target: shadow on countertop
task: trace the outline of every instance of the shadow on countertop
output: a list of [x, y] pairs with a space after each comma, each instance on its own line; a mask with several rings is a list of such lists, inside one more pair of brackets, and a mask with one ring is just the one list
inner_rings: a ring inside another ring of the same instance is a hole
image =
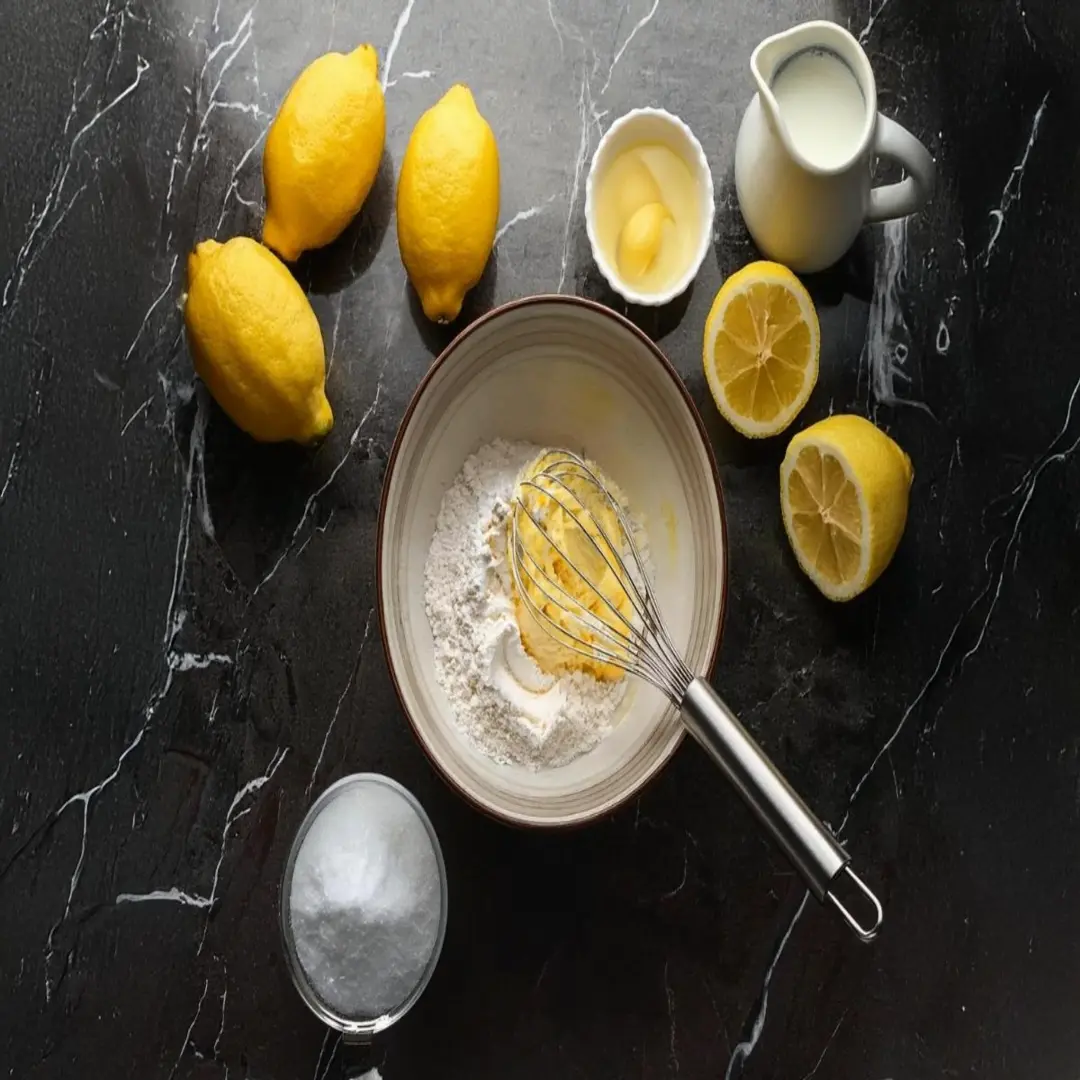
[[480, 279], [476, 285], [466, 293], [459, 316], [452, 322], [447, 324], [434, 322], [425, 315], [420, 299], [411, 281], [407, 285], [409, 311], [425, 346], [434, 358], [441, 354], [462, 331], [478, 318], [492, 309], [495, 305], [497, 274], [497, 261], [493, 253], [488, 259]]
[[304, 253], [294, 268], [295, 275], [305, 291], [324, 295], [337, 293], [345, 289], [369, 269], [381, 249], [394, 211], [395, 186], [394, 181], [394, 161], [387, 148], [383, 154], [375, 181], [359, 213], [336, 240], [324, 248]]

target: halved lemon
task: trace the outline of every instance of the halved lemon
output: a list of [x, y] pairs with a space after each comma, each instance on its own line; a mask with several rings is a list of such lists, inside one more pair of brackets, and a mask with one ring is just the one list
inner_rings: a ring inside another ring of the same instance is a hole
[[727, 279], [716, 296], [706, 323], [703, 351], [704, 372], [719, 412], [742, 434], [756, 438], [775, 435], [786, 429], [805, 405], [818, 377], [820, 333], [816, 311], [807, 290], [789, 268], [770, 261], [753, 262]]
[[827, 598], [839, 601], [851, 599], [872, 585], [890, 563], [905, 528], [913, 472], [910, 459], [895, 442], [866, 419], [853, 415], [834, 415], [809, 427], [792, 438], [781, 465], [781, 504], [785, 529], [800, 566]]

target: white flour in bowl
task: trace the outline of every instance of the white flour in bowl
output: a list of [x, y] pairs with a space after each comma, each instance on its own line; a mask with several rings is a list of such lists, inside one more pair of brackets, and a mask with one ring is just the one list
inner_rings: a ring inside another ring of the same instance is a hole
[[442, 501], [425, 567], [425, 605], [434, 640], [436, 678], [450, 701], [458, 727], [476, 748], [499, 763], [521, 765], [535, 770], [564, 765], [594, 747], [617, 723], [619, 707], [627, 691], [627, 681], [602, 682], [581, 671], [556, 677], [543, 672], [524, 650], [511, 599], [510, 572], [506, 559], [506, 522], [519, 473], [542, 449], [532, 444], [495, 440], [469, 457]]

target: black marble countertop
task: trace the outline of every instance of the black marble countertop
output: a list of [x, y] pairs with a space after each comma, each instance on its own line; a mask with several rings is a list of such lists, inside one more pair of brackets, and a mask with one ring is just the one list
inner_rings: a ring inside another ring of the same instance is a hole
[[[1054, 0], [771, 0], [470, 3], [247, 0], [47, 0], [0, 11], [0, 59], [6, 108], [0, 223], [0, 732], [0, 1072], [13, 1077], [335, 1077], [376, 1065], [384, 1079], [615, 1077], [1057, 1080], [1077, 1073], [1080, 951], [1080, 559], [1077, 157], [1080, 15]], [[483, 818], [441, 783], [411, 735], [391, 687], [374, 612], [375, 519], [388, 451], [409, 396], [449, 333], [424, 323], [400, 263], [392, 225], [393, 179], [414, 121], [453, 81], [467, 81], [500, 140], [503, 212], [495, 259], [465, 318], [515, 296], [560, 290], [618, 304], [591, 263], [583, 226], [584, 172], [603, 129], [629, 107], [657, 103], [681, 115], [700, 137], [716, 175], [716, 247], [687, 298], [664, 313], [631, 313], [677, 365], [703, 412], [721, 464], [730, 536], [730, 602], [717, 684], [793, 783], [841, 834], [888, 907], [884, 934], [867, 948], [813, 902], [700, 751], [688, 743], [643, 796], [600, 824], [564, 836], [517, 832]], [[864, 41], [878, 78], [880, 107], [925, 140], [939, 162], [938, 194], [923, 215], [866, 231], [842, 269], [814, 283], [824, 330], [821, 379], [800, 424], [843, 409], [871, 416], [910, 452], [916, 472], [908, 530], [892, 568], [866, 596], [846, 607], [826, 603], [799, 574], [780, 526], [776, 474], [785, 439], [749, 444], [726, 429], [707, 396], [699, 361], [703, 320], [722, 278], [754, 256], [735, 204], [731, 164], [738, 120], [751, 95], [748, 54], [764, 35], [817, 15], [843, 22]], [[297, 269], [325, 332], [337, 429], [316, 452], [253, 445], [195, 386], [179, 313], [186, 253], [199, 238], [258, 233], [262, 215], [261, 147], [270, 119], [292, 78], [318, 53], [369, 41], [377, 46], [388, 92], [384, 171], [357, 227]], [[452, 910], [443, 958], [425, 997], [399, 1026], [367, 1052], [343, 1046], [309, 1015], [290, 983], [278, 943], [277, 890], [286, 850], [314, 790], [355, 769], [387, 772], [419, 795], [443, 838]]]

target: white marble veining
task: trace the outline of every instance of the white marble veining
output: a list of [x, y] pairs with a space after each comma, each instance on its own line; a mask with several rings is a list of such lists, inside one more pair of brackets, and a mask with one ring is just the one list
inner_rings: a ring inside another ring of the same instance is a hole
[[249, 598], [249, 604], [274, 576], [278, 571], [283, 563], [295, 549], [296, 542], [315, 509], [319, 496], [331, 486], [338, 474], [345, 465], [358, 444], [361, 432], [376, 413], [382, 391], [381, 381], [377, 385], [373, 399], [355, 426], [349, 438], [346, 450], [330, 471], [325, 481], [308, 496], [302, 511], [288, 541], [283, 547], [277, 559], [268, 571], [255, 586]]
[[665, 962], [663, 974], [663, 979], [669, 1029], [669, 1035], [668, 1056], [676, 1075], [681, 1071], [677, 1048], [676, 999], [669, 978], [669, 963]]
[[571, 245], [573, 240], [579, 199], [586, 170], [594, 145], [594, 138], [599, 139], [603, 114], [599, 113], [593, 99], [589, 72], [583, 65], [578, 103], [580, 118], [580, 130], [578, 146], [574, 161], [563, 234], [563, 246], [558, 283], [555, 292], [562, 293], [566, 284]]
[[287, 756], [289, 748], [285, 747], [276, 750], [264, 773], [248, 781], [239, 789], [228, 807], [222, 828], [218, 855], [214, 870], [210, 892], [205, 906], [208, 910], [197, 952], [201, 953], [205, 944], [210, 922], [210, 916], [217, 898], [222, 865], [224, 861], [232, 827], [238, 820], [250, 813], [252, 805], [242, 805], [270, 781]]
[[172, 1080], [178, 1069], [190, 1044], [192, 1035], [200, 1017], [209, 989], [210, 980], [207, 976], [194, 1013], [186, 1031], [177, 1057], [168, 1075], [168, 1080]]
[[365, 619], [364, 630], [354, 663], [350, 672], [349, 677], [338, 698], [323, 737], [305, 792], [305, 798], [310, 797], [320, 768], [322, 764], [329, 739], [337, 723], [344, 701], [348, 696], [356, 680], [362, 666], [365, 649], [369, 639], [374, 608], [370, 608]]
[[874, 27], [878, 20], [883, 14], [890, 1], [891, 0], [878, 0], [877, 6], [875, 6], [874, 0], [868, 0], [868, 10], [867, 21], [857, 36], [860, 44], [866, 45], [869, 39]]
[[993, 225], [991, 233], [982, 257], [982, 265], [984, 269], [988, 267], [1005, 223], [1006, 216], [1011, 208], [1021, 197], [1023, 180], [1030, 155], [1037, 139], [1050, 94], [1049, 89], [1045, 94], [1034, 114], [1028, 138], [1020, 158], [1011, 170], [1002, 192], [998, 207], [988, 212]]
[[521, 223], [532, 219], [543, 213], [546, 208], [557, 196], [550, 196], [546, 202], [517, 212], [497, 230], [494, 241], [496, 245], [512, 228]]
[[48, 934], [44, 956], [44, 985], [46, 1001], [50, 1001], [52, 992], [51, 975], [51, 964], [54, 953], [55, 936], [71, 914], [72, 903], [83, 869], [86, 857], [90, 807], [92, 802], [117, 779], [126, 759], [142, 742], [146, 729], [145, 723], [119, 756], [113, 769], [105, 778], [92, 787], [69, 797], [53, 814], [54, 821], [61, 818], [70, 806], [81, 806], [81, 833], [78, 859], [71, 873], [63, 911], [59, 919], [53, 923]]
[[[54, 170], [53, 178], [39, 209], [32, 216], [24, 241], [15, 258], [13, 267], [0, 294], [0, 310], [5, 322], [9, 321], [28, 273], [47, 248], [78, 199], [88, 189], [88, 180], [63, 205], [68, 179], [83, 144], [95, 127], [136, 91], [151, 64], [142, 57], [137, 55], [134, 77], [121, 91], [100, 107], [74, 132]], [[81, 69], [73, 79], [71, 103], [62, 133], [65, 138], [79, 111], [79, 107], [92, 88], [90, 81], [78, 88], [83, 74]]]
[[384, 91], [388, 88], [388, 82], [395, 56], [403, 34], [411, 18], [415, 0], [406, 0], [406, 4], [398, 17], [382, 66], [381, 84]]
[[913, 379], [908, 367], [910, 347], [910, 334], [905, 315], [909, 220], [903, 218], [886, 222], [880, 226], [881, 249], [875, 264], [874, 285], [860, 367], [867, 372], [872, 412], [876, 420], [880, 406], [909, 405], [931, 414], [929, 408], [924, 402], [900, 393], [900, 386], [909, 387]]
[[811, 1068], [803, 1077], [802, 1080], [813, 1080], [819, 1071], [829, 1049], [832, 1045], [840, 1029], [848, 1015], [849, 1010], [845, 1009], [841, 1015], [829, 1036], [820, 1054]]
[[[738, 117], [751, 91], [744, 60], [760, 38], [804, 17], [848, 16], [905, 125], [938, 132], [944, 190], [924, 216], [880, 229], [865, 341], [852, 308], [821, 313], [844, 333], [809, 410], [868, 412], [912, 448], [917, 477], [903, 566], [934, 558], [932, 576], [899, 602], [885, 580], [872, 609], [825, 612], [792, 585], [758, 462], [706, 412], [727, 485], [736, 578], [728, 634], [753, 648], [763, 622], [822, 637], [822, 648], [774, 650], [788, 667], [767, 684], [729, 650], [723, 660], [754, 724], [776, 745], [807, 725], [774, 726], [784, 709], [814, 704], [809, 689], [843, 682], [852, 700], [818, 708], [810, 802], [830, 797], [842, 832], [872, 833], [887, 805], [913, 804], [920, 780], [905, 760], [920, 729], [936, 743], [962, 722], [956, 696], [995, 663], [1013, 590], [1028, 589], [1030, 619], [1054, 620], [1053, 594], [1031, 565], [1079, 444], [1076, 374], [1056, 365], [1030, 400], [1003, 402], [982, 390], [998, 375], [1004, 315], [974, 304], [962, 223], [975, 220], [971, 266], [1022, 289], [1027, 227], [1055, 192], [1044, 77], [1034, 68], [1008, 142], [1017, 164], [964, 207], [955, 203], [964, 143], [937, 114], [934, 25], [904, 0], [862, 0], [843, 14], [822, 0], [703, 9], [645, 0], [610, 6], [555, 0], [447, 14], [429, 0], [397, 0], [360, 8], [325, 0], [300, 10], [265, 0], [94, 0], [86, 10], [43, 14], [41, 39], [60, 43], [11, 75], [19, 86], [39, 70], [59, 92], [13, 120], [28, 183], [13, 185], [6, 252], [0, 252], [0, 331], [16, 372], [0, 427], [0, 516], [28, 638], [19, 663], [57, 660], [58, 698], [35, 670], [52, 717], [36, 751], [16, 724], [2, 835], [13, 837], [0, 880], [41, 910], [14, 983], [44, 974], [45, 996], [18, 1019], [55, 1058], [34, 1068], [58, 1076], [93, 1037], [107, 1045], [119, 971], [163, 1018], [140, 1069], [175, 1076], [309, 1071], [319, 1034], [252, 1029], [252, 981], [267, 970], [228, 935], [263, 918], [287, 832], [321, 783], [370, 760], [429, 784], [372, 649], [371, 531], [395, 420], [446, 337], [416, 319], [393, 237], [393, 179], [414, 120], [458, 79], [469, 81], [499, 138], [504, 188], [488, 305], [531, 291], [602, 293], [583, 242], [584, 173], [609, 118], [642, 103], [674, 107], [701, 136], [718, 184], [716, 247], [684, 308], [650, 329], [707, 411], [700, 375], [700, 324], [722, 277], [749, 257], [727, 174]], [[274, 110], [297, 71], [325, 47], [375, 43], [388, 100], [388, 180], [349, 249], [295, 268], [322, 322], [337, 430], [308, 458], [251, 446], [233, 432], [192, 377], [181, 320], [185, 255], [199, 239], [258, 234], [263, 204], [260, 157]], [[772, 1052], [807, 1080], [842, 1073], [860, 1008], [783, 1002], [773, 976], [807, 931], [805, 894], [791, 919], [759, 910], [761, 858], [666, 811], [662, 861], [636, 863], [651, 830], [636, 831], [643, 801], [673, 798], [662, 782], [635, 803], [634, 875], [624, 878], [616, 918], [648, 919], [658, 951], [643, 961], [653, 1013], [630, 1072], [696, 1076], [702, 1051], [728, 1056], [727, 1025], [743, 1030], [724, 1071], [728, 1080], [762, 1073], [767, 1014]], [[677, 922], [703, 904], [777, 941], [764, 973], [701, 1019], [696, 969]], [[559, 921], [541, 921], [543, 963], [520, 979], [528, 1000], [517, 1035], [542, 1038], [560, 992]], [[24, 543], [21, 521], [42, 528], [42, 504], [88, 539], [82, 572]], [[1013, 28], [1008, 64], [1029, 63], [1047, 24], [1032, 4], [1013, 0], [999, 21]], [[230, 870], [258, 839], [257, 818], [271, 852], [251, 898], [228, 888]], [[347, 730], [360, 691], [380, 701], [379, 747], [357, 747]], [[341, 593], [354, 600], [350, 636], [310, 648], [314, 609], [334, 627]], [[53, 574], [75, 598], [63, 636], [30, 633], [63, 589], [45, 587]], [[737, 853], [750, 873], [743, 892], [712, 891], [707, 871]], [[457, 806], [455, 846], [509, 851]], [[991, 447], [984, 426], [1006, 405], [1032, 413], [1027, 434], [1012, 429]], [[337, 1076], [349, 1051], [327, 1031], [314, 1066], [315, 1080]], [[140, 980], [134, 948], [171, 967], [169, 979]], [[967, 384], [983, 415], [967, 417], [945, 389]], [[916, 638], [901, 656], [888, 635], [890, 617]], [[600, 874], [581, 885], [588, 900], [616, 895]], [[137, 999], [119, 1010], [131, 1024], [148, 1024]], [[1046, 355], [1053, 341], [1035, 326], [1033, 350]], [[1042, 683], [1022, 655], [1025, 692]], [[267, 1016], [295, 1006], [266, 997]], [[319, 276], [337, 254], [334, 282]], [[600, 842], [618, 840], [618, 817]]]
[[144, 893], [121, 893], [117, 895], [115, 903], [119, 905], [153, 902], [161, 902], [174, 903], [195, 908], [209, 908], [211, 904], [210, 898], [190, 894], [174, 886], [167, 889], [154, 890]]
[[600, 91], [601, 97], [606, 93], [611, 83], [611, 79], [620, 60], [636, 36], [654, 17], [660, 4], [660, 0], [653, 0], [650, 8], [635, 24], [626, 38], [613, 56], [603, 85]]
[[795, 927], [802, 915], [810, 896], [807, 891], [803, 897], [781, 937], [768, 966], [764, 974], [757, 1007], [750, 1022], [750, 1031], [748, 1037], [737, 1044], [725, 1070], [724, 1080], [737, 1080], [745, 1063], [754, 1051], [763, 1033], [767, 1016], [770, 984], [775, 970], [787, 946]]

